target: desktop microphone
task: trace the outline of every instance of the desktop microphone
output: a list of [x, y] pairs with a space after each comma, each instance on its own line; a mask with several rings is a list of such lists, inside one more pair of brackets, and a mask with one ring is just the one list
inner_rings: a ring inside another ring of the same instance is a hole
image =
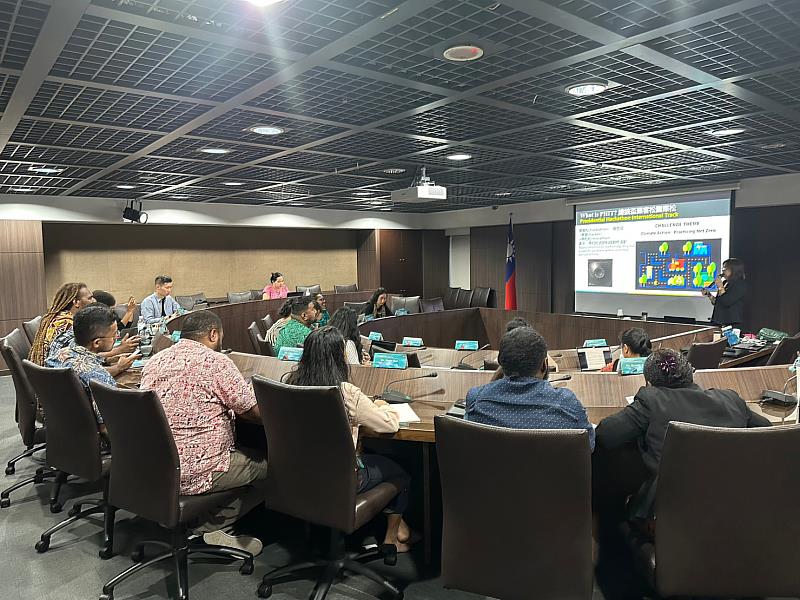
[[391, 390], [390, 387], [396, 383], [424, 378], [434, 378], [438, 377], [438, 372], [433, 372], [428, 374], [394, 380], [388, 383], [384, 390], [379, 396], [379, 398], [389, 403], [408, 403], [412, 401], [412, 397], [396, 390]]
[[760, 402], [764, 402], [778, 405], [782, 407], [793, 407], [798, 405], [798, 400], [793, 395], [785, 393], [790, 381], [798, 379], [796, 374], [789, 377], [786, 381], [782, 392], [771, 390], [763, 390], [760, 397]]
[[477, 370], [477, 367], [472, 366], [465, 363], [465, 359], [475, 353], [485, 349], [490, 346], [489, 342], [481, 347], [464, 355], [456, 366], [453, 367], [453, 369], [460, 370]]
[[571, 379], [573, 375], [567, 374], [555, 379], [548, 379], [548, 381], [552, 383], [562, 381], [567, 381]]

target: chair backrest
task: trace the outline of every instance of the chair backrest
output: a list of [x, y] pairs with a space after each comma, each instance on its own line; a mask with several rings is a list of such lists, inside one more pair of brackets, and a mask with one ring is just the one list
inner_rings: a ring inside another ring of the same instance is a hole
[[259, 334], [257, 337], [260, 353], [265, 356], [276, 356], [276, 353], [272, 344], [272, 343], [263, 336]]
[[152, 354], [154, 355], [158, 353], [171, 347], [174, 343], [172, 340], [171, 335], [160, 333], [153, 338], [152, 343]]
[[[123, 318], [127, 312], [127, 304], [118, 304], [113, 307], [113, 309], [116, 315], [119, 319]], [[141, 305], [137, 304], [134, 310], [131, 322], [130, 324], [135, 327], [138, 322], [141, 312]]]
[[456, 287], [450, 287], [447, 292], [443, 299], [445, 310], [448, 310], [457, 308], [456, 304], [458, 295], [460, 288]]
[[196, 294], [181, 296], [175, 296], [176, 302], [185, 310], [190, 310], [207, 307], [207, 299], [203, 291]]
[[261, 354], [261, 348], [259, 342], [259, 330], [256, 322], [254, 320], [248, 327], [247, 329], [252, 348], [254, 354]]
[[[32, 344], [39, 329], [42, 318], [42, 316], [40, 315], [29, 321], [24, 322], [23, 325], [24, 333], [31, 345]], [[26, 356], [22, 358], [27, 358], [27, 354]]]
[[47, 446], [46, 461], [49, 466], [61, 471], [93, 481], [101, 477], [100, 439], [97, 423], [91, 399], [74, 371], [69, 368], [46, 368], [25, 360], [23, 366], [33, 389], [43, 408], [47, 421]]
[[345, 293], [353, 293], [358, 292], [358, 286], [356, 282], [352, 284], [344, 285], [334, 285], [334, 290], [336, 294]]
[[424, 313], [441, 312], [445, 310], [444, 305], [443, 298], [441, 297], [430, 299], [421, 299], [420, 302], [421, 311]]
[[785, 338], [781, 340], [767, 361], [766, 365], [770, 365], [793, 364], [797, 357], [797, 353], [800, 352], [800, 332], [792, 337]]
[[336, 387], [312, 387], [292, 386], [255, 376], [253, 384], [265, 431], [268, 446], [269, 466], [267, 474], [267, 501], [270, 509], [314, 523], [350, 533], [355, 525], [356, 463], [354, 443], [340, 390]]
[[0, 339], [0, 352], [11, 374], [16, 396], [16, 417], [23, 444], [27, 447], [33, 446], [36, 429], [36, 396], [25, 371], [22, 363], [30, 347], [29, 342], [21, 330], [15, 328], [11, 333]]
[[270, 314], [268, 314], [260, 320], [261, 324], [261, 333], [265, 336], [274, 323], [274, 321]]
[[406, 297], [393, 295], [389, 299], [390, 309], [394, 312], [401, 308], [406, 310], [410, 314], [415, 314], [420, 313], [420, 296], [414, 296]]
[[259, 289], [255, 290], [250, 290], [250, 299], [253, 300], [261, 300], [263, 297], [263, 290]]
[[486, 308], [490, 307], [490, 300], [492, 296], [493, 289], [486, 287], [474, 287], [472, 298], [470, 304], [471, 307], [481, 307]]
[[661, 596], [766, 597], [800, 597], [800, 571], [797, 567], [797, 542], [800, 537], [800, 520], [792, 517], [792, 508], [800, 503], [800, 470], [797, 465], [797, 449], [800, 445], [800, 426], [743, 429], [739, 428], [718, 428], [674, 422], [667, 428], [660, 465], [656, 502], [656, 583]]
[[506, 600], [592, 598], [591, 452], [586, 430], [515, 430], [472, 423], [451, 417], [437, 417], [435, 421], [436, 441], [441, 480], [443, 508], [442, 577], [444, 586]]
[[229, 303], [235, 303], [246, 302], [251, 300], [251, 291], [245, 291], [243, 292], [227, 292], [227, 298]]
[[458, 289], [455, 305], [455, 308], [469, 308], [472, 298], [473, 294], [473, 290]]
[[342, 306], [353, 309], [357, 314], [361, 314], [366, 306], [367, 302], [344, 302]]
[[114, 506], [169, 527], [177, 525], [179, 512], [180, 468], [178, 453], [171, 430], [156, 392], [149, 390], [133, 390], [113, 388], [92, 381], [91, 388], [96, 402], [105, 421], [113, 450], [113, 466], [110, 479], [109, 502]]
[[314, 284], [307, 286], [296, 286], [296, 292], [299, 292], [303, 294], [308, 294], [312, 295], [314, 294], [321, 293], [321, 288], [320, 284]]
[[686, 359], [696, 370], [705, 369], [714, 369], [718, 368], [725, 349], [728, 345], [727, 339], [723, 336], [721, 339], [710, 342], [696, 342], [691, 344]]

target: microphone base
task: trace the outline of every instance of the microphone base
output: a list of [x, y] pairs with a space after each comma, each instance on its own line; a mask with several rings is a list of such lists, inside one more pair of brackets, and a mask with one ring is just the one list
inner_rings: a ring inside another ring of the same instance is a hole
[[411, 396], [402, 393], [394, 390], [385, 390], [381, 395], [381, 399], [391, 404], [408, 403], [412, 401]]
[[452, 368], [452, 369], [457, 370], [478, 370], [477, 368], [468, 364], [464, 363], [459, 363], [459, 364], [453, 367]]

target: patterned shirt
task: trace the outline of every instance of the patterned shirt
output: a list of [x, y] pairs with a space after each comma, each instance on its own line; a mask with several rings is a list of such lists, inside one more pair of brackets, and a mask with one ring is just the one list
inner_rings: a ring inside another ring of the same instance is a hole
[[307, 336], [311, 333], [311, 329], [295, 318], [291, 318], [281, 330], [274, 345], [276, 356], [282, 347], [295, 347], [304, 343]]
[[175, 345], [154, 355], [144, 366], [140, 387], [154, 390], [159, 396], [176, 443], [181, 467], [180, 494], [203, 494], [211, 488], [214, 472], [227, 472], [230, 467], [230, 453], [235, 443], [235, 415], [249, 411], [256, 403], [253, 390], [229, 357], [193, 340], [182, 339]]
[[44, 366], [50, 352], [50, 347], [54, 340], [63, 333], [72, 329], [73, 323], [73, 315], [69, 310], [58, 313], [50, 324], [45, 329], [41, 347], [34, 347], [30, 353], [30, 360], [40, 366]]
[[[45, 367], [56, 368], [71, 368], [81, 381], [88, 396], [92, 397], [89, 385], [90, 381], [97, 381], [111, 387], [116, 387], [116, 381], [103, 366], [103, 358], [97, 354], [90, 351], [84, 347], [77, 344], [73, 341], [56, 352], [50, 354], [45, 363]], [[98, 424], [103, 424], [103, 419], [93, 400], [91, 400]]]
[[324, 310], [323, 310], [317, 322], [319, 327], [321, 327], [325, 326], [329, 323], [330, 319], [330, 315], [328, 310], [326, 309]]
[[466, 397], [465, 420], [496, 426], [523, 429], [586, 429], [589, 434], [590, 446], [594, 450], [595, 438], [594, 428], [588, 420], [585, 409], [571, 390], [561, 387], [555, 388], [547, 381], [532, 377], [502, 377], [504, 378], [469, 390]]
[[55, 338], [50, 345], [48, 354], [45, 362], [45, 366], [49, 366], [48, 361], [53, 358], [62, 350], [75, 341], [74, 329], [68, 329]]

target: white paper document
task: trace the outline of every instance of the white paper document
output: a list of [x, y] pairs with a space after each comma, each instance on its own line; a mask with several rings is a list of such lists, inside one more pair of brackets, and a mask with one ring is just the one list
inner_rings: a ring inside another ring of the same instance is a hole
[[411, 407], [408, 403], [400, 403], [390, 405], [390, 409], [396, 413], [401, 423], [416, 423], [420, 422], [420, 418]]

